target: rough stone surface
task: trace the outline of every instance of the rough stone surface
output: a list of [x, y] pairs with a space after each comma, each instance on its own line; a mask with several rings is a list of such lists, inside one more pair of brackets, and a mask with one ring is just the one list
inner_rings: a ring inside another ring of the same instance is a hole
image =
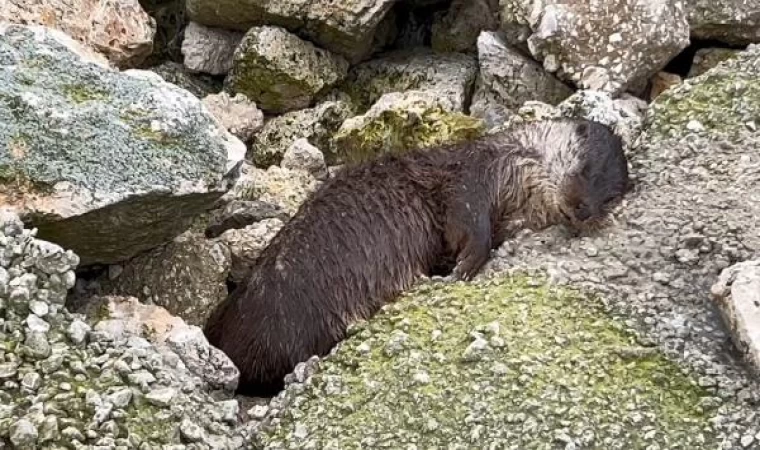
[[503, 23], [528, 26], [532, 33], [527, 41], [531, 54], [542, 63], [548, 72], [555, 73], [562, 79], [573, 82], [579, 88], [601, 90], [615, 94], [623, 91], [638, 80], [647, 79], [658, 71], [673, 57], [689, 44], [689, 29], [684, 1], [615, 0], [606, 2], [577, 2], [573, 0], [549, 0], [533, 7], [534, 2], [527, 0], [503, 0], [501, 4], [501, 19]]
[[456, 112], [447, 98], [438, 96], [429, 91], [412, 90], [401, 93], [392, 93], [384, 95], [372, 106], [366, 114], [346, 120], [334, 137], [335, 147], [341, 162], [354, 162], [369, 159], [383, 153], [398, 152], [475, 138], [484, 131], [483, 122], [478, 119]]
[[734, 57], [741, 53], [740, 50], [721, 48], [705, 48], [697, 50], [694, 56], [693, 62], [688, 74], [688, 77], [694, 77], [702, 74], [714, 67], [723, 61]]
[[284, 155], [281, 163], [281, 167], [292, 170], [303, 170], [308, 172], [319, 180], [325, 180], [329, 175], [324, 156], [320, 150], [314, 146], [310, 144], [308, 140], [303, 137], [293, 142]]
[[224, 232], [218, 239], [219, 243], [224, 243], [230, 250], [232, 262], [229, 275], [229, 280], [235, 283], [240, 283], [247, 274], [250, 267], [263, 249], [264, 249], [284, 224], [283, 220], [279, 218], [268, 218], [238, 229], [230, 229]]
[[273, 113], [280, 113], [309, 107], [317, 95], [324, 92], [345, 78], [349, 67], [345, 59], [315, 46], [280, 27], [265, 26], [251, 28], [235, 51], [232, 68], [226, 80], [226, 89], [232, 93], [243, 93], [265, 111]]
[[324, 153], [328, 164], [333, 164], [336, 158], [331, 139], [345, 120], [354, 115], [354, 108], [351, 103], [341, 100], [330, 100], [319, 104], [313, 108], [290, 112], [267, 120], [261, 130], [256, 134], [251, 142], [248, 158], [258, 167], [267, 168], [272, 165], [279, 165], [285, 152], [299, 139], [304, 138]]
[[499, 28], [498, 13], [498, 0], [454, 0], [447, 11], [442, 14], [437, 14], [433, 23], [431, 33], [431, 46], [434, 50], [444, 52], [466, 52], [475, 50], [478, 37], [482, 31], [493, 31]]
[[258, 168], [244, 163], [241, 168], [241, 175], [237, 182], [223, 198], [228, 201], [235, 199], [249, 201], [257, 201], [271, 205], [279, 211], [283, 212], [288, 217], [292, 216], [308, 195], [322, 183], [304, 170], [291, 170], [272, 165], [267, 169]]
[[158, 248], [137, 256], [120, 266], [122, 270], [117, 278], [104, 282], [105, 293], [114, 295], [135, 297], [144, 303], [157, 305], [164, 308], [171, 314], [181, 318], [188, 324], [202, 326], [213, 309], [227, 294], [225, 283], [231, 264], [231, 254], [225, 245], [207, 240], [203, 234], [189, 231], [178, 236], [170, 242]]
[[753, 260], [739, 263], [723, 270], [718, 280], [712, 285], [711, 292], [725, 322], [731, 331], [733, 342], [756, 372], [760, 372], [760, 260]]
[[264, 125], [264, 115], [257, 107], [255, 103], [251, 101], [243, 94], [238, 94], [231, 96], [225, 92], [219, 92], [221, 93], [209, 95], [203, 98], [203, 103], [209, 111], [218, 121], [219, 125], [225, 128], [235, 136], [244, 142], [249, 142], [252, 138]]
[[263, 448], [378, 448], [391, 441], [394, 448], [410, 448], [423, 441], [426, 447], [461, 448], [655, 448], [669, 441], [691, 448], [715, 448], [719, 441], [710, 422], [716, 409], [709, 406], [710, 392], [656, 350], [639, 342], [623, 323], [609, 318], [600, 303], [573, 292], [543, 285], [540, 280], [523, 278], [495, 279], [473, 284], [435, 284], [422, 286], [376, 315], [371, 321], [354, 326], [350, 337], [331, 355], [315, 364], [311, 361], [297, 368], [286, 391], [275, 401], [270, 414], [279, 418], [268, 423], [259, 437]]
[[245, 33], [215, 28], [210, 28], [191, 21], [184, 30], [184, 37], [181, 48], [184, 66], [194, 72], [201, 72], [213, 75], [226, 75], [232, 67], [234, 53]]
[[478, 57], [480, 68], [470, 112], [474, 117], [482, 118], [488, 128], [500, 125], [504, 122], [526, 101], [533, 100], [555, 105], [572, 94], [573, 90], [555, 77], [545, 72], [542, 66], [508, 45], [498, 33], [490, 32], [482, 32], [477, 39]]
[[189, 17], [195, 21], [206, 25], [232, 29], [247, 30], [254, 26], [271, 25], [284, 27], [291, 31], [304, 36], [321, 47], [346, 57], [352, 62], [357, 62], [369, 53], [375, 41], [375, 32], [396, 0], [349, 0], [340, 3], [340, 7], [332, 0], [299, 0], [281, 1], [259, 0], [188, 0], [186, 4]]
[[760, 42], [760, 9], [755, 1], [751, 0], [686, 0], [687, 4], [690, 30], [692, 36], [699, 39], [713, 39], [735, 45], [743, 45]]
[[222, 207], [214, 211], [210, 217], [209, 222], [205, 231], [206, 237], [213, 238], [217, 237], [229, 229], [239, 229], [263, 220], [277, 218], [283, 220], [287, 220], [288, 216], [280, 206], [265, 202], [253, 200], [231, 200]]
[[199, 101], [186, 91], [165, 82], [156, 74], [139, 71], [119, 73], [83, 61], [44, 31], [11, 25], [0, 32], [0, 204], [9, 205], [39, 228], [39, 236], [73, 249], [82, 257], [82, 264], [97, 262], [109, 263], [125, 259], [170, 239], [181, 231], [186, 222], [221, 196], [227, 189], [225, 175], [244, 155], [245, 149], [240, 141], [218, 127]]
[[137, 0], [5, 0], [0, 3], [0, 21], [29, 25], [39, 25], [53, 28], [67, 34], [79, 42], [106, 56], [111, 63], [120, 68], [137, 67], [153, 50], [153, 41], [156, 30], [155, 20], [146, 13]]
[[474, 57], [459, 53], [438, 53], [421, 48], [408, 50], [400, 50], [387, 53], [352, 68], [347, 79], [342, 87], [351, 97], [361, 110], [369, 109], [383, 94], [413, 90], [428, 91], [451, 102], [452, 111], [463, 112], [469, 101], [469, 92], [475, 81], [478, 68]]
[[650, 88], [648, 94], [648, 100], [651, 101], [668, 89], [681, 83], [682, 79], [679, 75], [662, 71], [664, 72], [658, 72], [650, 81]]
[[[165, 448], [182, 444], [178, 426], [183, 420], [193, 422], [204, 434], [198, 444], [206, 448], [242, 448], [243, 440], [237, 429], [238, 419], [230, 414], [230, 392], [236, 386], [239, 374], [227, 357], [208, 345], [196, 326], [193, 338], [180, 339], [183, 334], [191, 334], [192, 328], [158, 308], [142, 306], [133, 298], [130, 307], [119, 309], [93, 301], [90, 318], [69, 312], [64, 306], [67, 292], [75, 283], [74, 270], [80, 261], [77, 255], [47, 241], [38, 240], [8, 208], [0, 208], [0, 305], [1, 332], [0, 375], [3, 385], [0, 396], [0, 441], [15, 448], [57, 448], [61, 446], [103, 448]], [[47, 311], [43, 318], [29, 314], [32, 302], [45, 303]], [[48, 349], [44, 354], [38, 351], [41, 343]], [[183, 342], [195, 342], [192, 346], [178, 344]]]

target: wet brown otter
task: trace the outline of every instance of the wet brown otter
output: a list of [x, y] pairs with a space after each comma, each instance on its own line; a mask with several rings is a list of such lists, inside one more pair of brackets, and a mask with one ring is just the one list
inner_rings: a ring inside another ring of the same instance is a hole
[[213, 313], [204, 330], [211, 344], [225, 352], [242, 372], [238, 393], [253, 395], [272, 395], [282, 388], [284, 376], [312, 355], [326, 355], [344, 336], [348, 323], [372, 316], [378, 309], [448, 258], [454, 259], [453, 279], [470, 280], [509, 234], [520, 228], [541, 229], [560, 222], [576, 229], [594, 227], [604, 220], [612, 203], [621, 199], [628, 186], [628, 170], [620, 139], [602, 124], [581, 120], [563, 119], [531, 123], [512, 131], [483, 137], [478, 140], [396, 156], [388, 155], [340, 171], [311, 196], [261, 253], [247, 278]]

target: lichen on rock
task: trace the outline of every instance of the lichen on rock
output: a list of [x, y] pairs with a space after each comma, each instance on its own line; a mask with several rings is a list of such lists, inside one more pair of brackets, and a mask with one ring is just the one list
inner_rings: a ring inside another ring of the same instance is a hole
[[693, 448], [712, 448], [718, 443], [710, 421], [715, 411], [703, 402], [711, 395], [654, 348], [640, 344], [622, 323], [608, 317], [598, 299], [574, 291], [546, 285], [539, 280], [521, 276], [513, 278], [493, 278], [470, 284], [424, 283], [378, 313], [372, 320], [354, 326], [348, 338], [299, 381], [292, 382], [277, 402], [288, 406], [260, 434], [262, 448], [360, 448], [384, 446], [391, 441], [396, 448], [424, 441], [427, 445], [463, 448], [529, 448], [552, 440], [574, 448], [642, 448], [664, 442], [675, 442]]

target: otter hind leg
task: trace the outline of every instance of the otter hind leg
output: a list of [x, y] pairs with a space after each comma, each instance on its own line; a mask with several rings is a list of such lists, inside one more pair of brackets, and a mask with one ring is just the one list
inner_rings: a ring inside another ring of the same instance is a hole
[[470, 202], [464, 199], [452, 202], [448, 208], [445, 226], [445, 233], [447, 245], [456, 256], [456, 264], [449, 279], [467, 281], [472, 279], [487, 261], [490, 256], [492, 245], [492, 232], [489, 211], [488, 207], [483, 200], [484, 196], [475, 196], [480, 198], [474, 202]]

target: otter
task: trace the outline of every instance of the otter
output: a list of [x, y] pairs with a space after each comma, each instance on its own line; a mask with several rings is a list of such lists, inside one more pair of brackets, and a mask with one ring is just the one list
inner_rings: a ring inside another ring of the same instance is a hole
[[397, 154], [388, 154], [343, 168], [311, 194], [256, 259], [247, 276], [214, 311], [203, 328], [210, 343], [227, 354], [240, 370], [239, 395], [273, 396], [284, 387], [284, 376], [313, 355], [325, 356], [344, 337], [349, 323], [370, 317], [419, 279], [447, 265], [450, 279], [470, 281], [486, 263], [492, 250], [518, 229], [538, 230], [561, 223], [575, 230], [597, 229], [629, 187], [628, 169], [620, 138], [604, 125], [592, 121], [565, 118], [525, 124], [512, 131], [487, 135], [473, 140]]

